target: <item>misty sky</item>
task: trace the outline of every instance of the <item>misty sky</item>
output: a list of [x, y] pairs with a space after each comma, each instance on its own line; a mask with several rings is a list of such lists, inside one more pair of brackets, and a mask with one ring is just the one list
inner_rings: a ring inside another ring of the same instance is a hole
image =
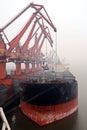
[[58, 50], [58, 54], [61, 59], [65, 58], [68, 63], [70, 64], [70, 68], [77, 73], [76, 71], [79, 71], [83, 66], [83, 68], [87, 66], [87, 57], [86, 59], [87, 51], [87, 0], [32, 0], [34, 1], [28, 0], [2, 0], [0, 3], [0, 28], [4, 26], [9, 21], [25, 7], [30, 3], [33, 2], [35, 3], [44, 5], [44, 6], [48, 13], [52, 21], [56, 27], [58, 31], [57, 32], [57, 40]]

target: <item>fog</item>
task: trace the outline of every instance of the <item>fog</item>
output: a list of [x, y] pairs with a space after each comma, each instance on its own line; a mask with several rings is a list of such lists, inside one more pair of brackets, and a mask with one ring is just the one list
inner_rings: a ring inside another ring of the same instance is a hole
[[[27, 0], [22, 1], [20, 0], [14, 0], [16, 1], [8, 0], [2, 0], [0, 4], [0, 28], [4, 26], [9, 21], [25, 7], [30, 3], [33, 2], [35, 3], [44, 5], [44, 6], [50, 17], [52, 21], [57, 29], [57, 41], [58, 55], [62, 61], [63, 58], [67, 59], [66, 60], [65, 62], [69, 64], [70, 68], [71, 71], [77, 76], [78, 76], [80, 72], [82, 76], [83, 75], [85, 74], [82, 72], [86, 72], [87, 60], [86, 56], [87, 54], [87, 1], [85, 0], [61, 0], [55, 1], [57, 0], [52, 1], [48, 0], [33, 0], [35, 1]], [[6, 34], [11, 36], [12, 35], [11, 33], [14, 33], [16, 29], [15, 29], [11, 31], [13, 32], [6, 32], [6, 29], [5, 32], [10, 34]], [[27, 19], [27, 18], [28, 15], [24, 17]]]

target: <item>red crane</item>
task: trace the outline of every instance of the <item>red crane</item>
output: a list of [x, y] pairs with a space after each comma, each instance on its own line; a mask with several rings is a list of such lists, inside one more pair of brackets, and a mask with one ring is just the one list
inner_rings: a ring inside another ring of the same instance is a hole
[[6, 64], [8, 56], [7, 57], [6, 49], [6, 45], [3, 39], [2, 34], [0, 34], [0, 84], [6, 84], [8, 86], [12, 84], [12, 79], [5, 77], [7, 76], [6, 71]]
[[[10, 42], [10, 46], [8, 50], [8, 52], [11, 52], [15, 47], [18, 43], [20, 39], [21, 39], [25, 32], [32, 22], [35, 17], [39, 14], [49, 25], [53, 28], [55, 32], [57, 31], [50, 18], [44, 7], [44, 6], [36, 4], [30, 3], [32, 4], [30, 4], [24, 9], [14, 18], [7, 24], [2, 28], [1, 27], [0, 32], [4, 32], [5, 29], [10, 25], [19, 17], [27, 10], [30, 8], [30, 7], [35, 9], [36, 11], [36, 12], [32, 14], [31, 18], [29, 18], [29, 20], [20, 32], [21, 33], [17, 34], [17, 36], [11, 41]], [[44, 11], [46, 15], [46, 17], [42, 14], [41, 10], [45, 10]], [[3, 33], [5, 36], [7, 40], [6, 34], [4, 33]]]
[[[47, 39], [51, 46], [52, 47], [53, 42], [49, 31], [48, 27], [44, 27], [43, 29], [44, 35], [42, 39], [41, 43], [37, 49], [37, 51], [35, 53], [35, 58], [37, 62], [37, 70], [39, 70], [40, 69], [41, 70], [42, 65], [41, 67], [43, 60], [43, 56], [41, 52], [42, 47], [44, 43], [45, 39]], [[46, 44], [47, 44], [47, 43], [46, 42]], [[40, 64], [40, 65], [39, 66], [39, 64]]]
[[[7, 24], [2, 28], [0, 29], [0, 33], [1, 31], [8, 42], [9, 46], [9, 47], [8, 49], [3, 47], [3, 48], [5, 51], [5, 56], [6, 58], [2, 60], [0, 60], [0, 65], [2, 69], [1, 70], [2, 75], [0, 75], [0, 79], [5, 77], [6, 75], [6, 59], [8, 56], [9, 54], [9, 57], [11, 53], [14, 53], [14, 48], [16, 48], [21, 39], [24, 35], [27, 30], [36, 17], [38, 15], [43, 18], [43, 21], [44, 19], [46, 23], [52, 27], [50, 28], [53, 28], [55, 32], [57, 31], [50, 18], [44, 7], [44, 6], [36, 4], [30, 3], [32, 4], [30, 4], [24, 9], [15, 17]], [[30, 7], [34, 9], [35, 9], [35, 13], [31, 14], [33, 15], [31, 16], [26, 24], [18, 34], [9, 42], [9, 40], [6, 35], [4, 31], [7, 27], [8, 27], [17, 19], [26, 11], [30, 8]], [[26, 42], [23, 46], [23, 54], [27, 49], [27, 47], [31, 38], [33, 34], [33, 33], [36, 23], [34, 23], [32, 28], [29, 34], [29, 36]], [[21, 73], [20, 69], [21, 65], [21, 61], [19, 62], [16, 61], [16, 69], [17, 75], [20, 75]], [[46, 16], [45, 17], [41, 11], [43, 10], [45, 12]], [[37, 45], [36, 43], [35, 46], [35, 50], [37, 46]], [[1, 53], [1, 49], [0, 47], [0, 51]], [[17, 55], [16, 55], [17, 57], [19, 56]], [[20, 53], [19, 51], [18, 53]], [[4, 61], [5, 59], [5, 63]], [[17, 52], [17, 49], [16, 50]], [[3, 57], [3, 54], [2, 55]], [[5, 65], [2, 65], [3, 64]], [[5, 71], [2, 71], [3, 70]]]
[[0, 35], [0, 79], [4, 79], [6, 76], [6, 55], [5, 57], [6, 53], [6, 46], [3, 39], [1, 33]]

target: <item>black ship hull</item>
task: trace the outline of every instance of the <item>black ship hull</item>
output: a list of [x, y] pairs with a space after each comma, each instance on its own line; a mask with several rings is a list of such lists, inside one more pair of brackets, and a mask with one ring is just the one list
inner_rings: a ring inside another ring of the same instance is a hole
[[29, 77], [29, 79], [25, 82], [21, 83], [22, 92], [21, 93], [21, 109], [24, 114], [28, 117], [33, 120], [37, 123], [42, 126], [46, 124], [50, 123], [63, 118], [69, 115], [70, 115], [77, 110], [78, 106], [78, 86], [77, 81], [76, 81], [74, 76], [69, 72], [67, 71], [60, 74], [61, 73], [56, 73], [56, 78], [54, 74], [50, 73], [46, 75], [45, 74], [43, 79], [40, 74], [40, 76], [33, 77]]
[[33, 83], [23, 83], [22, 85], [23, 91], [22, 96], [23, 94], [22, 99], [23, 101], [29, 103], [33, 105], [44, 106], [52, 105], [61, 104], [65, 103], [72, 100], [78, 96], [78, 92], [77, 83], [78, 82], [74, 81], [71, 83], [66, 82], [66, 81], [62, 83], [63, 82], [59, 83], [57, 82], [59, 81], [55, 81], [50, 83], [45, 83], [41, 84], [35, 83], [31, 84]]

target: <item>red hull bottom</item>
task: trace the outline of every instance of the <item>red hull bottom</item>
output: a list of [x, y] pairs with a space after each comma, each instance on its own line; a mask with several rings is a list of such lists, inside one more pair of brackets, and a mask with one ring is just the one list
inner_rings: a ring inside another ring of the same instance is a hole
[[75, 99], [66, 103], [62, 104], [60, 104], [52, 106], [38, 106], [29, 104], [22, 101], [21, 102], [21, 109], [24, 114], [29, 118], [34, 121], [41, 126], [48, 124], [53, 122], [64, 118], [70, 115], [76, 111], [78, 107], [78, 98], [75, 98]]

